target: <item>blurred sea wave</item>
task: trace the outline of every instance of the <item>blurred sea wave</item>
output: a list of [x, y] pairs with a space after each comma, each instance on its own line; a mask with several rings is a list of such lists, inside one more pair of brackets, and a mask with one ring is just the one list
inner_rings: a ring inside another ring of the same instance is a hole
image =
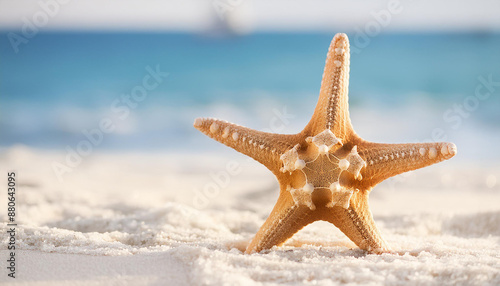
[[[201, 144], [205, 138], [192, 127], [193, 118], [201, 116], [215, 116], [258, 129], [269, 129], [276, 118], [280, 120], [279, 133], [297, 133], [308, 121], [316, 103], [327, 50], [334, 33], [307, 33], [303, 34], [265, 33], [240, 36], [215, 37], [191, 34], [139, 33], [68, 33], [62, 32], [40, 33], [20, 47], [16, 54], [8, 41], [8, 31], [2, 31], [0, 37], [0, 146], [7, 147], [20, 144], [38, 148], [62, 150], [85, 139], [84, 132], [98, 128], [102, 118], [109, 118], [116, 128], [96, 147], [105, 150], [151, 150], [200, 148], [217, 149], [216, 144]], [[384, 34], [370, 39], [365, 48], [355, 34], [348, 35], [357, 51], [351, 53], [350, 95], [351, 116], [356, 130], [364, 138], [376, 141], [399, 142], [435, 140], [433, 130], [440, 129], [448, 141], [455, 141], [466, 158], [500, 159], [500, 153], [490, 153], [500, 141], [500, 86], [493, 86], [490, 98], [474, 100], [481, 78], [500, 82], [500, 34]], [[124, 116], [116, 110], [127, 105], [123, 98], [143, 83], [149, 67], [169, 74], [166, 78]], [[461, 113], [457, 108], [465, 105], [470, 108]], [[477, 148], [477, 142], [481, 142], [482, 148]], [[290, 117], [279, 117], [285, 113]]]

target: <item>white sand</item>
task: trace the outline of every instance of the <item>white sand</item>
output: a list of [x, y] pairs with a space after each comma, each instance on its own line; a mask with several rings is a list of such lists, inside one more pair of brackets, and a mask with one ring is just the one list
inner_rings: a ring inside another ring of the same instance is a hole
[[[18, 175], [18, 198], [17, 268], [15, 280], [7, 277], [6, 223], [0, 224], [2, 243], [0, 254], [0, 282], [15, 282], [25, 285], [332, 285], [340, 284], [389, 285], [417, 284], [422, 285], [500, 285], [500, 188], [500, 167], [452, 160], [387, 181], [376, 187], [371, 195], [370, 201], [375, 219], [385, 239], [400, 254], [368, 255], [360, 250], [332, 225], [322, 222], [313, 223], [298, 233], [285, 245], [260, 254], [244, 255], [240, 250], [257, 231], [270, 211], [277, 197], [277, 184], [272, 174], [258, 164], [231, 150], [223, 151], [214, 155], [200, 154], [92, 154], [59, 183], [50, 166], [54, 160], [63, 162], [64, 154], [17, 147], [0, 152], [0, 174], [6, 177], [7, 170], [16, 170]], [[1, 221], [6, 222], [6, 195], [0, 195]], [[237, 164], [237, 174], [225, 178], [222, 173], [230, 164]], [[210, 176], [211, 172], [219, 173], [220, 182]], [[199, 194], [211, 189], [208, 199]]]

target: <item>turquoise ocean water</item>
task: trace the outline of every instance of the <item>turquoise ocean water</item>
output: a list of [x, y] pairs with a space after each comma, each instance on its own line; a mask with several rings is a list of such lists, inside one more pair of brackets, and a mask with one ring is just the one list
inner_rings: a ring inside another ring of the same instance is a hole
[[[293, 114], [280, 131], [288, 133], [299, 131], [311, 114], [317, 99], [327, 49], [334, 33], [296, 34], [254, 34], [237, 37], [217, 37], [193, 34], [135, 33], [92, 33], [46, 32], [37, 34], [15, 52], [8, 38], [8, 31], [0, 32], [0, 146], [7, 147], [19, 144], [40, 148], [63, 150], [85, 139], [84, 131], [96, 129], [104, 117], [114, 124], [114, 131], [106, 135], [96, 148], [127, 150], [185, 149], [200, 145], [201, 136], [191, 125], [196, 116], [218, 116], [259, 129], [265, 129], [276, 113], [288, 112]], [[446, 133], [447, 139], [461, 143], [468, 148], [473, 148], [475, 140], [483, 140], [487, 146], [496, 146], [500, 129], [500, 34], [398, 34], [380, 35], [362, 43], [353, 35], [348, 34], [356, 51], [351, 53], [350, 104], [354, 123], [370, 138], [376, 140], [390, 133], [389, 140], [432, 140], [431, 130], [438, 128]], [[169, 75], [125, 113], [123, 97], [139, 90], [149, 69], [158, 69]], [[476, 93], [482, 82], [480, 78], [493, 80], [497, 85], [479, 88], [481, 92], [491, 91], [491, 97], [478, 99]]]

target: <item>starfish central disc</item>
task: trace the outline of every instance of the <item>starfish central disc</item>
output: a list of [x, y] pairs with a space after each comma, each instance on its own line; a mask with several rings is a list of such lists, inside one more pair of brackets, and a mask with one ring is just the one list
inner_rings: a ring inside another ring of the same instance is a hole
[[316, 209], [312, 199], [314, 190], [319, 189], [331, 190], [331, 197], [324, 203], [328, 207], [332, 207], [336, 205], [348, 208], [350, 198], [354, 190], [343, 187], [340, 183], [340, 176], [342, 172], [346, 171], [352, 174], [356, 178], [360, 176], [360, 170], [366, 165], [364, 161], [357, 152], [357, 148], [355, 145], [345, 158], [339, 158], [337, 152], [342, 144], [340, 140], [334, 136], [331, 131], [328, 129], [315, 136], [306, 138], [306, 148], [300, 148], [300, 144], [295, 145], [294, 147], [284, 153], [280, 158], [283, 164], [281, 171], [288, 174], [293, 177], [291, 185], [287, 189], [291, 194], [296, 204], [301, 205], [305, 205], [312, 209]]

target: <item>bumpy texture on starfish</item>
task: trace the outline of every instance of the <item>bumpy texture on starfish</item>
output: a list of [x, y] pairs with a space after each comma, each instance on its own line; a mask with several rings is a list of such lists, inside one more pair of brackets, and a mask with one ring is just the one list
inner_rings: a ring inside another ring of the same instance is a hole
[[258, 252], [283, 243], [306, 225], [317, 220], [330, 221], [361, 248], [374, 253], [387, 252], [389, 248], [381, 236], [373, 220], [368, 203], [368, 195], [372, 188], [381, 181], [398, 174], [430, 165], [453, 157], [458, 151], [453, 143], [383, 144], [365, 141], [356, 134], [351, 125], [348, 109], [349, 45], [346, 34], [337, 34], [333, 39], [328, 52], [318, 102], [311, 120], [301, 133], [290, 135], [265, 133], [215, 119], [195, 119], [194, 126], [199, 130], [214, 139], [260, 162], [276, 175], [280, 185], [280, 194], [274, 209], [247, 248], [246, 253]]

